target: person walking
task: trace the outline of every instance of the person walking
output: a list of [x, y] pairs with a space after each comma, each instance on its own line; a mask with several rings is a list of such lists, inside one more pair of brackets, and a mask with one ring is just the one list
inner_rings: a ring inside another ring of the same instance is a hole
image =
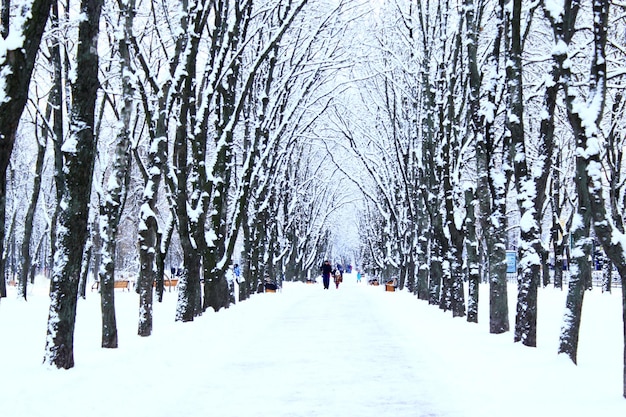
[[336, 270], [334, 274], [334, 280], [336, 287], [337, 290], [339, 286], [339, 285], [342, 281], [342, 276], [339, 270]]
[[322, 265], [320, 268], [322, 273], [324, 288], [325, 289], [329, 289], [330, 277], [332, 271], [332, 267], [329, 261], [327, 259]]
[[340, 274], [342, 279], [343, 277], [344, 269], [342, 265], [338, 263], [337, 266], [337, 270]]
[[234, 264], [233, 270], [233, 274], [234, 272], [236, 282], [239, 283], [243, 282], [240, 277], [241, 275], [241, 270], [238, 264]]

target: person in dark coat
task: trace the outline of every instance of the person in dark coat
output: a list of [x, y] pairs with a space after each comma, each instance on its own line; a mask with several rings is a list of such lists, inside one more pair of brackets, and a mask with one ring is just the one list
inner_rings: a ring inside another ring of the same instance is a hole
[[324, 289], [328, 289], [329, 287], [330, 280], [330, 276], [332, 272], [332, 267], [329, 261], [327, 259], [322, 265], [320, 268], [322, 273], [324, 288]]

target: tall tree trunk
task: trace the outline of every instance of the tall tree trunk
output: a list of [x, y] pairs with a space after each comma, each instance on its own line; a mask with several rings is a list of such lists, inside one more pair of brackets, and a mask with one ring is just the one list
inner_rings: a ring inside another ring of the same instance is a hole
[[552, 173], [552, 183], [553, 191], [551, 195], [553, 216], [552, 217], [552, 240], [554, 256], [554, 277], [553, 279], [555, 288], [563, 288], [563, 275], [565, 251], [565, 243], [568, 241], [565, 235], [565, 231], [561, 225], [561, 189], [560, 177], [561, 159], [560, 152], [557, 151], [555, 168]]
[[468, 294], [467, 321], [477, 323], [478, 319], [479, 285], [480, 281], [479, 261], [478, 250], [478, 241], [476, 233], [476, 223], [475, 208], [477, 205], [474, 189], [469, 189], [465, 191], [465, 198], [467, 210], [466, 225], [467, 236], [465, 245], [467, 257], [468, 279]]
[[[66, 74], [69, 70], [69, 63], [66, 55], [66, 61], [63, 60], [61, 50], [62, 43], [59, 35], [49, 40], [50, 59], [53, 70], [53, 85], [48, 96], [52, 107], [52, 129], [53, 133], [52, 142], [54, 158], [54, 178], [56, 197], [55, 205], [51, 216], [50, 225], [50, 252], [51, 264], [53, 261], [56, 248], [57, 222], [60, 209], [59, 203], [62, 199], [63, 191], [65, 182], [63, 168], [63, 153], [61, 149], [65, 135], [65, 125], [64, 108], [67, 106], [63, 99], [64, 82], [63, 75], [63, 67], [65, 63]], [[51, 9], [51, 25], [53, 33], [60, 33], [59, 26], [59, 13], [57, 1], [53, 1]]]
[[135, 9], [135, 0], [130, 0], [121, 4], [121, 12], [124, 19], [124, 37], [120, 39], [118, 43], [121, 78], [122, 82], [122, 105], [120, 111], [120, 130], [117, 134], [113, 166], [105, 191], [104, 201], [100, 204], [100, 226], [99, 234], [102, 239], [102, 266], [98, 268], [100, 285], [102, 322], [101, 347], [106, 348], [118, 348], [118, 341], [114, 294], [117, 234], [122, 212], [124, 208], [130, 175], [131, 152], [130, 147], [131, 142], [130, 125], [134, 100], [133, 69], [131, 65], [129, 45], [132, 34], [132, 28]]
[[442, 282], [443, 274], [443, 259], [444, 249], [441, 242], [447, 239], [444, 235], [441, 214], [438, 212], [432, 222], [432, 235], [430, 251], [430, 265], [429, 288], [429, 304], [435, 305], [439, 305], [440, 301], [443, 296]]
[[[141, 214], [141, 222], [139, 232], [140, 253], [139, 257], [140, 263], [140, 273], [137, 285], [137, 291], [139, 295], [139, 309], [138, 332], [138, 336], [150, 336], [152, 331], [153, 321], [153, 286], [157, 272], [157, 259], [158, 253], [154, 250], [160, 248], [161, 235], [159, 232], [158, 221], [155, 212], [151, 210], [153, 204], [155, 204], [156, 197], [147, 196], [144, 192]], [[146, 185], [146, 189], [156, 193], [161, 176], [157, 168]], [[156, 167], [159, 163], [160, 159], [153, 157], [149, 157], [152, 165]], [[152, 151], [149, 153], [157, 153], [165, 155], [165, 151], [162, 147], [158, 150], [151, 147]], [[157, 138], [158, 145], [166, 145], [165, 138]]]
[[[480, 91], [482, 79], [479, 69], [477, 53], [478, 47], [479, 23], [482, 17], [483, 4], [481, 0], [476, 3], [472, 0], [465, 0], [465, 21], [467, 29], [467, 62], [468, 68], [469, 94], [467, 108], [468, 134], [472, 136], [474, 146], [477, 150], [479, 141], [483, 142], [483, 147], [485, 138], [481, 131], [484, 124], [485, 115], [480, 110]], [[478, 248], [479, 244], [476, 229], [476, 217], [475, 210], [478, 206], [479, 201], [474, 188], [465, 190], [465, 202], [467, 210], [465, 225], [467, 237], [466, 246], [468, 274], [468, 304], [467, 321], [478, 323], [479, 293], [480, 273]], [[486, 184], [488, 163], [483, 149], [480, 162], [483, 172], [478, 171], [478, 175], [483, 177], [481, 184], [485, 188], [483, 197], [488, 204], [488, 189]], [[487, 217], [485, 212], [481, 217]], [[476, 156], [477, 162], [480, 157]]]
[[[176, 320], [185, 322], [192, 321], [197, 315], [201, 314], [201, 309], [195, 304], [200, 290], [200, 266], [206, 242], [204, 232], [205, 206], [205, 198], [191, 199], [189, 189], [200, 192], [205, 184], [201, 182], [206, 177], [203, 170], [205, 154], [203, 145], [198, 146], [194, 141], [194, 132], [191, 132], [195, 117], [195, 92], [196, 64], [201, 33], [205, 14], [200, 11], [190, 14], [189, 37], [184, 65], [186, 77], [182, 80], [181, 93], [182, 99], [180, 105], [173, 152], [174, 165], [177, 179], [175, 192], [176, 208], [184, 264], [182, 277], [180, 277]], [[192, 217], [189, 212], [189, 208], [200, 213]]]
[[524, 135], [523, 117], [524, 105], [523, 99], [522, 66], [521, 20], [522, 4], [521, 0], [514, 0], [510, 11], [508, 11], [507, 20], [510, 36], [510, 44], [507, 50], [507, 65], [508, 109], [507, 126], [514, 150], [515, 183], [518, 194], [518, 206], [521, 212], [520, 231], [518, 281], [518, 295], [514, 341], [520, 341], [527, 346], [536, 346], [537, 315], [537, 301], [539, 278], [541, 267], [540, 253], [541, 249], [540, 232], [540, 223], [541, 211], [536, 210], [536, 201], [541, 198], [534, 186], [536, 184], [528, 165]]
[[430, 264], [429, 259], [430, 235], [430, 228], [428, 225], [428, 214], [422, 199], [419, 200], [417, 204], [418, 208], [418, 229], [420, 232], [417, 257], [418, 259], [418, 271], [416, 291], [417, 291], [417, 298], [425, 301], [429, 300], [429, 286]]
[[[626, 397], [626, 292], [624, 283], [626, 278], [626, 260], [622, 234], [609, 219], [603, 193], [604, 176], [601, 168], [602, 162], [601, 132], [600, 125], [605, 105], [607, 73], [607, 59], [605, 50], [607, 39], [609, 7], [610, 0], [597, 0], [592, 3], [594, 51], [589, 76], [589, 88], [587, 100], [580, 100], [571, 84], [571, 78], [564, 83], [568, 116], [576, 141], [577, 154], [576, 159], [577, 190], [582, 211], [590, 217], [595, 233], [607, 255], [616, 266], [622, 281], [624, 351], [623, 366], [623, 396]], [[586, 103], [583, 109], [578, 108], [578, 103]], [[580, 257], [580, 252], [572, 254]]]
[[31, 267], [31, 244], [35, 211], [39, 197], [41, 186], [41, 177], [46, 147], [44, 143], [37, 142], [38, 148], [37, 159], [35, 165], [35, 175], [33, 183], [33, 190], [24, 223], [24, 232], [21, 250], [22, 260], [21, 274], [18, 281], [18, 296], [27, 299], [27, 290], [28, 278]]
[[[148, 84], [153, 88], [152, 95], [148, 94], [146, 86], [141, 88], [143, 104], [150, 121], [149, 129], [150, 141], [146, 167], [138, 163], [144, 177], [145, 185], [140, 204], [138, 241], [140, 273], [137, 281], [136, 290], [139, 295], [139, 305], [138, 336], [150, 336], [152, 331], [153, 317], [153, 286], [156, 280], [162, 280], [163, 264], [161, 245], [162, 238], [156, 211], [159, 189], [166, 166], [168, 147], [168, 135], [169, 115], [172, 111], [173, 101], [171, 97], [174, 80], [185, 46], [187, 28], [183, 26], [179, 32], [175, 42], [175, 50], [169, 60], [169, 77], [162, 86], [157, 80], [158, 76], [150, 73], [149, 66], [138, 45], [136, 37], [132, 37], [133, 51], [144, 69], [148, 74]], [[184, 10], [187, 0], [181, 0]], [[157, 97], [157, 106], [153, 104], [154, 97]], [[167, 180], [172, 181], [171, 175], [167, 175]], [[170, 190], [175, 190], [175, 186], [169, 185]], [[181, 19], [184, 26], [186, 19]], [[162, 287], [158, 293], [162, 294]]]
[[[16, 271], [15, 265], [11, 265], [11, 261], [13, 261], [15, 257], [11, 255], [15, 250], [15, 227], [17, 214], [17, 210], [14, 210], [8, 233], [6, 233], [7, 239], [7, 246], [0, 255], [0, 266], [3, 270], [7, 269], [10, 271]], [[4, 291], [4, 297], [6, 297], [6, 290], [5, 273], [3, 272], [1, 281], [2, 283], [2, 288]], [[10, 276], [9, 279], [14, 280], [15, 278], [14, 276]], [[9, 267], [7, 267], [7, 261], [9, 261]]]
[[[485, 260], [489, 285], [489, 298], [490, 334], [500, 334], [509, 330], [506, 250], [506, 227], [507, 223], [506, 208], [506, 198], [511, 171], [504, 168], [508, 166], [509, 142], [506, 137], [502, 149], [502, 161], [496, 160], [498, 153], [495, 135], [495, 121], [498, 98], [497, 87], [499, 83], [497, 75], [500, 71], [501, 47], [504, 35], [504, 0], [500, 0], [496, 9], [497, 29], [493, 44], [493, 49], [487, 61], [486, 79], [488, 108], [492, 111], [484, 113], [484, 120], [475, 120], [474, 123], [480, 123], [477, 127], [482, 127], [484, 134], [478, 133], [476, 139], [477, 186], [476, 190], [480, 213], [480, 224], [484, 243]], [[478, 82], [470, 73], [473, 94], [477, 94]], [[472, 118], [478, 118], [479, 112], [472, 112]]]
[[[583, 302], [586, 285], [587, 277], [591, 275], [591, 267], [588, 259], [592, 251], [591, 241], [589, 237], [591, 214], [587, 209], [589, 203], [584, 201], [580, 201], [576, 215], [577, 221], [572, 230], [574, 245], [572, 252], [572, 264], [570, 270], [570, 276], [566, 301], [566, 311], [564, 317], [564, 322], [561, 330], [560, 341], [558, 352], [567, 354], [574, 363], [577, 363], [577, 352]], [[577, 184], [582, 178], [577, 178]]]
[[95, 103], [99, 85], [97, 43], [102, 5], [102, 0], [86, 0], [80, 5], [85, 17], [79, 24], [76, 72], [78, 76], [72, 89], [71, 133], [63, 147], [66, 173], [64, 194], [61, 204], [54, 269], [50, 292], [51, 301], [48, 323], [44, 363], [67, 369], [74, 367], [73, 342], [79, 279], [83, 252], [87, 236], [87, 225], [94, 163], [97, 144], [94, 131], [95, 121]]
[[[34, 0], [30, 8], [19, 9], [17, 13], [27, 13], [17, 18], [24, 19], [21, 26], [15, 29], [22, 32], [15, 34], [15, 39], [22, 38], [24, 43], [6, 51], [4, 60], [0, 62], [0, 72], [3, 78], [4, 90], [4, 98], [0, 104], [0, 254], [4, 253], [6, 204], [6, 179], [7, 171], [16, 136], [18, 125], [28, 97], [29, 86], [34, 65], [44, 29], [47, 23], [50, 11], [51, 0]], [[2, 1], [2, 35], [4, 39], [8, 38], [10, 23], [10, 1]], [[0, 256], [0, 297], [6, 296], [4, 289], [5, 275], [4, 261]]]
[[[92, 236], [96, 234], [91, 232], [93, 230], [89, 227], [87, 233], [88, 237], [85, 246], [83, 250], [83, 256], [80, 275], [78, 286], [77, 297], [84, 299], [86, 298], [86, 287], [91, 265], [96, 263], [92, 261], [94, 257], [94, 247], [93, 238]], [[95, 221], [90, 223], [95, 223]]]

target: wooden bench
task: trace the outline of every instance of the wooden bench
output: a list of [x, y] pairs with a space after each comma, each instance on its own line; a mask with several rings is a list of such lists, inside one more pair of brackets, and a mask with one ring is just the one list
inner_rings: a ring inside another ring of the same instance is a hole
[[[118, 289], [127, 290], [130, 292], [130, 281], [128, 280], [115, 280], [114, 283], [114, 289]], [[98, 290], [100, 282], [96, 281], [92, 284], [91, 288], [92, 292], [94, 290]]]
[[263, 283], [264, 292], [269, 293], [275, 293], [281, 288], [276, 283], [268, 281], [267, 281]]
[[385, 291], [390, 292], [394, 292], [395, 290], [395, 285], [394, 287], [393, 283], [386, 283], [385, 286]]
[[114, 288], [119, 288], [128, 290], [130, 293], [130, 281], [128, 280], [116, 280], [114, 283]]
[[[164, 275], [164, 277], [163, 281], [164, 287], [169, 287], [170, 292], [172, 288], [176, 289], [179, 282], [179, 278], [170, 278], [169, 279], [167, 275]], [[153, 287], [157, 287], [155, 286], [157, 285], [156, 280], [153, 283]]]

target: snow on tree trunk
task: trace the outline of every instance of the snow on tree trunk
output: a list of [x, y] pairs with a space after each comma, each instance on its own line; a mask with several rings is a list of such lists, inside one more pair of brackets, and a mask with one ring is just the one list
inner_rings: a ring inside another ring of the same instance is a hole
[[[2, 22], [2, 38], [0, 42], [5, 53], [0, 61], [1, 84], [4, 88], [0, 92], [0, 237], [0, 254], [4, 254], [5, 233], [6, 227], [5, 220], [7, 190], [6, 185], [6, 175], [16, 136], [16, 131], [28, 97], [28, 92], [35, 61], [39, 48], [43, 32], [49, 17], [51, 0], [33, 0], [31, 5], [24, 4], [18, 11], [11, 21], [8, 6]], [[4, 259], [0, 256], [0, 298], [6, 296]]]
[[429, 300], [429, 292], [428, 281], [430, 273], [430, 266], [428, 254], [429, 254], [430, 236], [428, 224], [428, 215], [422, 199], [419, 199], [418, 206], [418, 231], [419, 229], [417, 260], [418, 269], [416, 289], [417, 293], [417, 298], [425, 301]]
[[161, 174], [166, 156], [167, 142], [165, 137], [158, 134], [164, 131], [162, 118], [157, 124], [149, 150], [146, 183], [142, 197], [139, 215], [138, 239], [139, 247], [139, 261], [140, 269], [136, 289], [139, 295], [139, 305], [138, 336], [151, 336], [152, 326], [153, 286], [159, 270], [157, 258], [160, 254], [161, 234], [155, 210], [159, 185], [161, 181]]
[[537, 315], [537, 290], [539, 283], [539, 276], [541, 269], [541, 258], [540, 223], [541, 211], [536, 210], [535, 206], [537, 199], [542, 198], [538, 194], [535, 180], [528, 165], [524, 135], [523, 115], [524, 109], [523, 97], [522, 68], [521, 18], [522, 6], [521, 0], [514, 0], [511, 10], [507, 10], [507, 20], [510, 37], [510, 45], [506, 52], [507, 60], [507, 82], [508, 92], [507, 115], [507, 129], [513, 146], [514, 156], [515, 183], [518, 196], [518, 206], [520, 210], [520, 239], [518, 251], [519, 255], [518, 282], [518, 294], [514, 341], [520, 341], [527, 346], [536, 346]]
[[102, 320], [102, 327], [101, 344], [103, 348], [117, 348], [118, 343], [114, 296], [116, 248], [118, 228], [126, 196], [130, 172], [131, 155], [130, 150], [131, 139], [130, 126], [134, 100], [133, 70], [131, 65], [129, 45], [132, 34], [133, 17], [135, 4], [134, 0], [123, 3], [121, 13], [124, 17], [123, 27], [124, 35], [118, 42], [121, 78], [122, 82], [122, 104], [119, 112], [121, 120], [120, 127], [117, 137], [112, 170], [109, 174], [109, 178], [105, 188], [105, 194], [100, 206], [100, 213], [101, 263], [98, 273], [100, 285]]
[[496, 9], [497, 29], [493, 44], [493, 49], [485, 67], [486, 100], [481, 106], [480, 113], [484, 116], [483, 133], [476, 136], [477, 194], [480, 213], [480, 224], [485, 244], [485, 254], [489, 287], [489, 299], [490, 333], [499, 334], [510, 330], [508, 308], [506, 248], [507, 229], [506, 195], [512, 172], [507, 169], [510, 141], [504, 140], [501, 160], [496, 159], [497, 153], [495, 126], [500, 74], [499, 64], [504, 34], [504, 2], [500, 1]]
[[562, 212], [561, 199], [561, 191], [560, 172], [562, 159], [560, 153], [555, 157], [556, 163], [552, 173], [552, 184], [553, 190], [551, 194], [552, 216], [552, 239], [554, 258], [554, 275], [553, 279], [555, 288], [563, 288], [563, 276], [565, 253], [565, 248], [567, 241], [564, 230], [560, 222], [560, 217]]
[[603, 113], [606, 95], [606, 56], [605, 49], [607, 40], [609, 0], [596, 0], [592, 2], [594, 50], [589, 77], [589, 89], [586, 100], [580, 99], [574, 91], [573, 80], [565, 83], [567, 114], [576, 139], [577, 153], [576, 160], [577, 190], [579, 197], [580, 212], [589, 216], [596, 236], [607, 255], [616, 266], [622, 281], [624, 350], [623, 367], [623, 394], [626, 398], [626, 296], [624, 283], [626, 276], [626, 237], [610, 220], [604, 200], [603, 189], [604, 177], [602, 169], [602, 153], [600, 123]]
[[43, 165], [46, 147], [45, 144], [38, 143], [38, 148], [37, 159], [35, 165], [35, 176], [33, 184], [33, 190], [24, 223], [24, 233], [21, 250], [22, 258], [21, 274], [19, 278], [18, 287], [18, 297], [27, 298], [27, 287], [29, 274], [31, 270], [32, 257], [31, 254], [31, 240], [33, 229], [33, 221], [35, 214], [35, 210], [40, 193]]
[[205, 243], [203, 234], [204, 218], [204, 207], [202, 198], [191, 199], [190, 194], [199, 193], [203, 184], [204, 174], [199, 168], [204, 159], [204, 147], [196, 148], [193, 139], [192, 129], [195, 112], [195, 90], [196, 64], [200, 39], [197, 22], [202, 20], [203, 11], [189, 11], [187, 48], [183, 54], [185, 58], [182, 74], [186, 74], [181, 81], [180, 93], [181, 97], [178, 112], [173, 151], [173, 162], [176, 178], [175, 196], [179, 235], [183, 252], [183, 272], [179, 283], [178, 302], [176, 312], [176, 320], [185, 322], [191, 321], [202, 312], [196, 307], [196, 298], [200, 288], [200, 264]]
[[73, 343], [79, 281], [84, 248], [87, 237], [87, 227], [96, 145], [94, 128], [96, 95], [99, 87], [97, 46], [102, 0], [84, 2], [81, 7], [85, 17], [79, 24], [76, 71], [78, 75], [72, 89], [72, 110], [70, 122], [70, 134], [62, 148], [64, 155], [65, 184], [57, 229], [57, 248], [50, 292], [51, 303], [49, 313], [44, 363], [67, 369], [74, 366]]
[[[478, 20], [482, 13], [476, 13], [477, 5], [471, 0], [465, 0], [465, 22], [467, 30], [467, 63], [469, 90], [467, 109], [468, 134], [471, 138], [475, 152], [478, 146], [478, 140], [485, 140], [482, 132], [485, 116], [480, 110], [481, 77], [477, 55], [479, 30]], [[479, 244], [476, 227], [476, 210], [478, 206], [476, 187], [478, 183], [474, 186], [465, 189], [465, 202], [467, 213], [465, 221], [466, 239], [465, 247], [467, 255], [468, 281], [468, 295], [467, 318], [469, 322], [478, 322], [479, 292], [480, 277], [478, 249]], [[486, 184], [487, 166], [484, 155], [480, 163], [484, 165], [484, 171], [477, 170], [478, 175], [483, 177], [481, 185], [485, 188], [483, 198], [488, 199]]]
[[478, 311], [479, 293], [480, 277], [478, 247], [478, 241], [476, 233], [476, 222], [475, 209], [478, 203], [476, 200], [474, 189], [469, 189], [465, 191], [465, 198], [467, 210], [467, 216], [465, 221], [466, 237], [465, 248], [467, 256], [468, 282], [467, 322], [478, 323]]
[[430, 254], [429, 297], [429, 304], [438, 305], [442, 296], [443, 298], [442, 292], [443, 262], [443, 256], [444, 252], [441, 242], [446, 239], [446, 238], [443, 232], [443, 227], [441, 219], [441, 214], [437, 214], [432, 224], [431, 228], [433, 237], [431, 241]]
[[589, 257], [591, 254], [591, 240], [589, 236], [590, 228], [590, 218], [591, 214], [587, 211], [588, 202], [580, 201], [574, 223], [571, 230], [574, 244], [571, 255], [570, 276], [566, 301], [566, 310], [564, 316], [564, 322], [561, 329], [560, 342], [558, 352], [567, 354], [574, 363], [577, 363], [577, 352], [582, 309], [587, 279], [591, 274], [591, 269], [589, 261]]

